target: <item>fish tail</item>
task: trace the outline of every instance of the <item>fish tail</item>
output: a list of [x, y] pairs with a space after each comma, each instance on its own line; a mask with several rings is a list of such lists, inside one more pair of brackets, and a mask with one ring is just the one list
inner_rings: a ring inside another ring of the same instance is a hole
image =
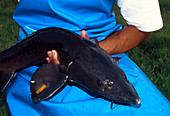
[[8, 85], [12, 79], [15, 75], [17, 73], [13, 72], [0, 71], [0, 91], [3, 91]]

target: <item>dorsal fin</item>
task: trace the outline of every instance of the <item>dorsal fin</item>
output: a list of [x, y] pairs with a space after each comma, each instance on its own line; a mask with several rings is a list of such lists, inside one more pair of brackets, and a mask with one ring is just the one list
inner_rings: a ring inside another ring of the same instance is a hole
[[114, 59], [117, 63], [122, 59], [119, 57], [112, 57], [112, 59]]
[[93, 39], [93, 41], [92, 42], [97, 45], [99, 46], [99, 43], [97, 39]]

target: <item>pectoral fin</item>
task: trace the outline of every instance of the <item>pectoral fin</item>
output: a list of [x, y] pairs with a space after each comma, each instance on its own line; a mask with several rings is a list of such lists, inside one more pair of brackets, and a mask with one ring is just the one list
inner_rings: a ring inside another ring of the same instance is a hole
[[59, 72], [59, 66], [54, 64], [44, 64], [36, 70], [36, 71], [33, 75], [30, 82], [31, 96], [34, 103], [37, 103], [43, 100], [44, 100], [48, 99], [52, 97], [63, 89], [65, 85], [66, 79], [66, 75], [62, 73]]

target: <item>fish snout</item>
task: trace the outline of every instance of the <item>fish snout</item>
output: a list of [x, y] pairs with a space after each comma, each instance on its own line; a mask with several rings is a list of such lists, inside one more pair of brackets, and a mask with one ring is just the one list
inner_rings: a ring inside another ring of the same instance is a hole
[[141, 103], [141, 99], [140, 98], [136, 98], [134, 105], [132, 103], [132, 106], [136, 107], [140, 107]]
[[123, 81], [123, 83], [120, 82], [122, 81], [113, 81], [112, 79], [112, 81], [108, 79], [102, 80], [98, 79], [96, 82], [97, 87], [96, 89], [103, 97], [103, 98], [108, 100], [119, 104], [123, 104], [136, 107], [140, 106], [141, 102], [141, 101], [135, 89], [134, 88], [129, 82]]

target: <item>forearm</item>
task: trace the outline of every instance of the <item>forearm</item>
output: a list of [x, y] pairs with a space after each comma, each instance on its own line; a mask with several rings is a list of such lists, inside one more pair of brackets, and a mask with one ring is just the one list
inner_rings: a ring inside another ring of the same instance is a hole
[[117, 32], [112, 34], [106, 38], [106, 39], [99, 42], [100, 47], [107, 51], [110, 55], [115, 54], [123, 53], [128, 51], [135, 47], [144, 42], [149, 38], [150, 34], [150, 32], [143, 32], [139, 31], [136, 27], [132, 26], [129, 26]]

